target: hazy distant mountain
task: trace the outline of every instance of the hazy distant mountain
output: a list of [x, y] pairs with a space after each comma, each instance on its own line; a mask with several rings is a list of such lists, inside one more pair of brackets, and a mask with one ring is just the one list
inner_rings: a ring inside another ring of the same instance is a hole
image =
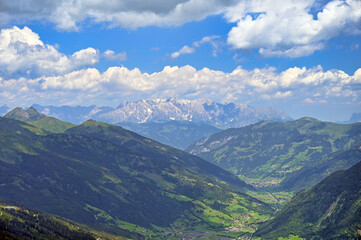
[[160, 123], [171, 121], [173, 120], [180, 121], [205, 122], [222, 128], [237, 127], [248, 125], [264, 120], [285, 121], [292, 120], [287, 114], [277, 109], [268, 107], [260, 108], [254, 108], [245, 104], [234, 104], [236, 103], [223, 104], [217, 103], [210, 100], [187, 100], [174, 98], [168, 99], [142, 100], [131, 102], [127, 102], [118, 106], [116, 109], [110, 107], [93, 105], [88, 107], [80, 106], [63, 106], [59, 107], [53, 106], [43, 106], [36, 104], [32, 106], [41, 113], [57, 118], [63, 121], [79, 124], [89, 119], [101, 121], [114, 124], [122, 122], [141, 123], [153, 122]]
[[175, 98], [168, 99], [142, 100], [121, 104], [115, 109], [110, 107], [93, 105], [88, 107], [80, 106], [43, 106], [35, 104], [32, 107], [41, 113], [61, 120], [75, 124], [79, 124], [90, 119], [119, 125], [136, 132], [142, 135], [181, 149], [188, 147], [191, 143], [216, 132], [218, 128], [240, 127], [258, 122], [264, 120], [285, 121], [292, 120], [287, 114], [274, 108], [254, 108], [245, 104], [234, 104], [236, 103], [222, 104], [207, 100], [187, 100]]
[[194, 142], [222, 130], [211, 125], [204, 123], [198, 123], [187, 121], [167, 121], [169, 122], [159, 123], [150, 122], [148, 123], [134, 123], [124, 122], [116, 124], [124, 128], [135, 132], [146, 137], [153, 139], [167, 145], [175, 147], [184, 150], [190, 145]]
[[40, 112], [49, 116], [57, 118], [63, 121], [70, 122], [75, 124], [79, 124], [87, 120], [92, 119], [97, 119], [97, 116], [104, 113], [114, 110], [114, 108], [103, 106], [96, 106], [94, 105], [86, 107], [84, 106], [59, 106], [61, 107], [53, 106], [43, 106], [36, 104], [35, 104], [31, 106]]
[[361, 122], [361, 113], [353, 113], [351, 117], [348, 122], [350, 123]]
[[2, 116], [6, 114], [10, 109], [7, 105], [2, 105], [4, 106], [0, 106], [0, 116]]
[[217, 103], [210, 100], [187, 100], [175, 98], [171, 98], [169, 99], [141, 100], [133, 102], [127, 102], [118, 106], [116, 110], [98, 115], [96, 119], [102, 121], [110, 123], [129, 122], [137, 123], [156, 122], [166, 122], [172, 120], [181, 121], [204, 122], [210, 123], [224, 128], [244, 126], [264, 120], [287, 121], [292, 119], [285, 113], [274, 108], [254, 108], [245, 104], [234, 104], [236, 103], [223, 104]]
[[344, 124], [350, 124], [358, 122], [361, 122], [361, 112], [359, 113], [353, 113], [350, 118], [349, 120], [345, 121], [338, 121], [335, 123]]

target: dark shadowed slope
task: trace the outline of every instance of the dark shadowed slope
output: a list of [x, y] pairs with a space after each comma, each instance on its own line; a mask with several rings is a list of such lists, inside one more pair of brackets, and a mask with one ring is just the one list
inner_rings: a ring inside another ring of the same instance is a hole
[[146, 156], [153, 157], [162, 163], [167, 163], [169, 162], [176, 163], [200, 173], [207, 175], [211, 177], [216, 177], [220, 180], [232, 184], [237, 188], [250, 187], [232, 174], [200, 158], [180, 150], [160, 143], [127, 130], [121, 127], [105, 123], [90, 120], [66, 131], [66, 133], [73, 134], [78, 134], [101, 139], [109, 141], [117, 145], [130, 149]]
[[173, 148], [158, 143], [116, 126], [90, 121], [68, 130], [67, 134], [49, 134], [27, 123], [0, 117], [0, 197], [7, 201], [15, 201], [27, 207], [34, 208], [106, 230], [110, 227], [127, 227], [127, 222], [150, 228], [154, 226], [199, 229], [224, 229], [233, 225], [236, 217], [243, 213], [248, 213], [245, 227], [254, 228], [271, 213], [271, 209], [261, 202], [243, 193], [243, 189], [248, 186], [231, 174], [199, 158]]
[[137, 233], [133, 233], [123, 228], [117, 228], [115, 234], [111, 234], [98, 231], [72, 221], [39, 211], [17, 206], [17, 205], [6, 203], [0, 200], [0, 239], [4, 240], [17, 239], [21, 240], [34, 239], [48, 239], [87, 240], [93, 240], [97, 239], [110, 240], [140, 239], [145, 239], [143, 235]]

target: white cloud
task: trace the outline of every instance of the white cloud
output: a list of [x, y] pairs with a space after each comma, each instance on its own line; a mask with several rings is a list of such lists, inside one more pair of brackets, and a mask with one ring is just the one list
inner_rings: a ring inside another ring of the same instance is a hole
[[292, 95], [292, 92], [291, 91], [281, 92], [279, 91], [274, 94], [274, 98], [286, 98]]
[[53, 46], [42, 42], [37, 34], [27, 27], [22, 28], [14, 27], [9, 29], [2, 29], [0, 33], [0, 75], [7, 77], [21, 76], [34, 77], [45, 75], [61, 74], [72, 71], [76, 69], [98, 63], [99, 55], [98, 51], [92, 48], [84, 49], [76, 52], [70, 56], [61, 53]]
[[306, 103], [311, 104], [323, 103], [327, 103], [327, 101], [325, 100], [312, 100], [311, 98], [307, 98], [303, 101]]
[[67, 74], [63, 76], [58, 76], [46, 77], [40, 78], [40, 85], [43, 90], [51, 89], [64, 90], [72, 90], [93, 91], [97, 91], [97, 87], [98, 87], [101, 76], [98, 70], [93, 68], [83, 70], [75, 71]]
[[70, 31], [77, 31], [81, 22], [88, 18], [97, 23], [107, 23], [111, 26], [119, 26], [134, 29], [140, 27], [155, 25], [162, 26], [180, 25], [189, 21], [200, 20], [210, 15], [222, 13], [226, 8], [235, 4], [238, 0], [151, 0], [124, 0], [120, 1], [86, 0], [64, 0], [60, 1], [46, 0], [32, 0], [22, 1], [22, 5], [15, 1], [7, 0], [3, 0], [0, 12], [0, 19], [5, 23], [14, 20], [21, 21], [25, 19], [36, 20], [45, 19], [56, 24], [58, 29]]
[[[289, 57], [294, 58], [309, 55], [325, 47], [326, 41], [341, 34], [361, 34], [361, 0], [331, 0], [325, 6], [322, 2], [315, 0], [170, 0], [166, 1], [160, 0], [124, 0], [120, 1], [84, 0], [64, 0], [60, 1], [46, 0], [34, 0], [22, 1], [20, 5], [17, 1], [2, 0], [0, 10], [0, 24], [19, 22], [23, 23], [32, 20], [48, 21], [54, 23], [59, 30], [78, 31], [86, 19], [92, 23], [101, 23], [111, 27], [121, 27], [131, 29], [149, 26], [178, 26], [187, 22], [201, 20], [211, 15], [222, 14], [227, 21], [236, 24], [228, 34], [228, 43], [232, 48], [244, 50], [258, 49], [260, 54], [267, 57]], [[213, 48], [213, 56], [217, 55], [216, 41], [209, 41]], [[311, 11], [318, 11], [315, 17]]]
[[219, 40], [220, 36], [214, 35], [212, 36], [208, 36], [204, 37], [199, 41], [197, 41], [193, 42], [192, 47], [186, 46], [188, 45], [183, 46], [180, 50], [172, 53], [171, 56], [172, 59], [176, 59], [177, 58], [181, 55], [187, 54], [191, 54], [195, 53], [196, 49], [197, 48], [198, 48], [205, 44], [210, 44], [212, 47], [212, 54], [215, 58], [220, 50], [221, 52], [220, 45], [221, 44]]
[[123, 61], [127, 60], [128, 57], [126, 52], [124, 51], [120, 53], [116, 54], [114, 51], [110, 50], [106, 50], [102, 55], [106, 60], [111, 61]]
[[204, 37], [199, 41], [194, 42], [193, 44], [195, 47], [199, 47], [204, 44], [207, 43], [211, 43], [211, 44], [215, 42], [215, 40], [219, 39], [220, 37], [221, 36], [214, 35], [212, 36], [208, 36]]
[[224, 102], [235, 101], [233, 102], [261, 103], [265, 101], [272, 102], [280, 102], [292, 100], [300, 102], [313, 103], [325, 103], [335, 99], [353, 102], [360, 102], [361, 90], [361, 67], [351, 76], [340, 70], [325, 71], [319, 66], [311, 69], [294, 67], [278, 73], [275, 68], [270, 68], [247, 70], [239, 67], [229, 73], [213, 70], [206, 68], [198, 70], [190, 66], [178, 67], [167, 66], [161, 71], [150, 74], [142, 72], [138, 69], [130, 69], [123, 67], [111, 67], [102, 73], [93, 68], [84, 69], [57, 76], [48, 76], [32, 79], [21, 78], [17, 79], [0, 79], [0, 101], [10, 101], [17, 102], [19, 106], [25, 102], [29, 103], [43, 101], [55, 104], [84, 104], [88, 105], [92, 103], [103, 104], [114, 102], [118, 103], [125, 100], [136, 100], [140, 98], [160, 98], [177, 97], [189, 99], [207, 98], [215, 101]]
[[179, 51], [174, 52], [171, 54], [171, 58], [174, 59], [178, 58], [180, 55], [191, 54], [193, 54], [195, 52], [195, 48], [190, 47], [186, 45], [187, 46], [182, 47]]
[[221, 49], [220, 45], [222, 45], [221, 41], [219, 39], [222, 37], [215, 35], [211, 36], [207, 36], [202, 38], [202, 40], [194, 42], [192, 46], [199, 47], [204, 44], [210, 44], [212, 48], [212, 55], [215, 57], [217, 57], [218, 53], [222, 50]]
[[71, 63], [77, 67], [82, 66], [92, 65], [97, 63], [99, 60], [99, 51], [94, 49], [95, 48], [88, 48], [75, 52], [70, 58]]
[[233, 48], [246, 50], [253, 49], [259, 49], [259, 52], [267, 57], [281, 56], [290, 57], [298, 57], [312, 54], [315, 51], [323, 48], [323, 42], [328, 40], [343, 33], [353, 34], [360, 33], [361, 13], [361, 1], [355, 0], [334, 0], [327, 3], [315, 18], [310, 12], [311, 7], [316, 3], [312, 0], [254, 0], [249, 2], [242, 1], [236, 8], [230, 8], [225, 14], [226, 19], [230, 22], [236, 22], [237, 26], [233, 27], [228, 36], [228, 42]]
[[260, 54], [266, 57], [283, 57], [296, 58], [306, 56], [308, 56], [314, 53], [315, 51], [320, 50], [324, 48], [324, 44], [322, 43], [315, 43], [317, 44], [313, 44], [298, 46], [294, 46], [289, 49], [283, 50], [276, 50], [269, 48], [260, 48], [259, 51]]

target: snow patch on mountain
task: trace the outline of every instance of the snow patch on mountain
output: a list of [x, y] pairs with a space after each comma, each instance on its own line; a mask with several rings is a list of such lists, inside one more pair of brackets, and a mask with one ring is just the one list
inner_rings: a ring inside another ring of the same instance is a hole
[[110, 123], [131, 122], [135, 123], [158, 122], [158, 123], [165, 122], [172, 120], [182, 121], [205, 122], [213, 124], [224, 128], [233, 127], [239, 127], [255, 123], [264, 120], [287, 121], [292, 119], [285, 113], [277, 109], [264, 107], [262, 108], [254, 108], [245, 104], [237, 104], [233, 103], [223, 104], [204, 99], [196, 100], [189, 100], [174, 98], [164, 99], [147, 100], [143, 99], [138, 101], [126, 102], [120, 105], [113, 111], [101, 114], [97, 116], [97, 120]]

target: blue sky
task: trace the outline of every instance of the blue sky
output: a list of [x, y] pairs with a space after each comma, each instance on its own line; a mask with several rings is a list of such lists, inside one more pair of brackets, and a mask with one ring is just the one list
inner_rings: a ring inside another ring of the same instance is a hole
[[5, 0], [0, 8], [0, 105], [17, 106], [28, 106], [34, 103], [45, 105], [107, 105], [115, 107], [122, 102], [142, 98], [163, 98], [176, 97], [188, 99], [206, 98], [219, 102], [229, 102], [246, 103], [252, 106], [273, 106], [285, 111], [294, 118], [310, 116], [329, 121], [347, 120], [353, 112], [361, 112], [361, 2], [356, 0], [341, 1], [293, 0], [208, 0], [156, 0], [151, 2], [143, 0], [103, 1], [98, 0], [52, 1], [24, 1], [20, 4]]

